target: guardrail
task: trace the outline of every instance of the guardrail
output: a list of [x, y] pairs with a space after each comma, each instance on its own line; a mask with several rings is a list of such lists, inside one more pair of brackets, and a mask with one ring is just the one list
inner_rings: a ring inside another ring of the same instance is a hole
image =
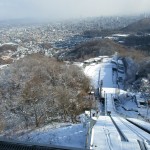
[[86, 125], [87, 130], [86, 135], [85, 149], [90, 149], [91, 143], [91, 141], [92, 129], [96, 122], [96, 120], [93, 120], [93, 119], [89, 117], [89, 119], [88, 117], [89, 121]]

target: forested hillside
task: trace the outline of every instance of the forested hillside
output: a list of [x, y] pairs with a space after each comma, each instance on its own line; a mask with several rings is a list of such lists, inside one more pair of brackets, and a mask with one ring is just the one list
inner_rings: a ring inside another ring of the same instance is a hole
[[91, 102], [87, 100], [87, 93], [89, 90], [89, 85], [90, 81], [84, 74], [77, 66], [69, 65], [64, 64], [66, 63], [56, 61], [55, 59], [44, 56], [38, 54], [34, 54], [26, 57], [17, 61], [5, 69], [1, 70], [0, 75], [0, 107], [1, 111], [0, 118], [0, 127], [1, 131], [5, 131], [9, 129], [14, 129], [36, 127], [55, 121], [56, 122], [77, 122], [76, 116], [82, 113], [86, 109], [92, 107]]

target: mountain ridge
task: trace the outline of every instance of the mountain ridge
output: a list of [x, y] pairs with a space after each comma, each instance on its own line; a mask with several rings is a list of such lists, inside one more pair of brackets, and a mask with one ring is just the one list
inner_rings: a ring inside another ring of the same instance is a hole
[[127, 26], [121, 29], [122, 31], [131, 32], [150, 32], [150, 18], [146, 18], [142, 19]]

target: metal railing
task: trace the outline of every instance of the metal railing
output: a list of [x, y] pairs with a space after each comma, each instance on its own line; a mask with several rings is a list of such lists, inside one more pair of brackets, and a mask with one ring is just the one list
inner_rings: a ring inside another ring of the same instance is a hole
[[90, 149], [91, 143], [91, 141], [92, 129], [96, 122], [96, 120], [93, 120], [93, 119], [89, 117], [89, 121], [86, 125], [86, 130], [87, 128], [86, 132], [86, 136], [85, 149]]

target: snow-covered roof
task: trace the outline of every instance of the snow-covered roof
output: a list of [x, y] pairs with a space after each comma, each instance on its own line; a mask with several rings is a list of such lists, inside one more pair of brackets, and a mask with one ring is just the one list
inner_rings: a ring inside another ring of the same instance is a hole
[[118, 64], [123, 65], [123, 61], [120, 59], [118, 59]]
[[131, 34], [114, 34], [111, 36], [120, 37], [127, 37]]
[[4, 43], [0, 45], [0, 46], [7, 45], [12, 45], [17, 46], [18, 44], [10, 42], [8, 43]]

